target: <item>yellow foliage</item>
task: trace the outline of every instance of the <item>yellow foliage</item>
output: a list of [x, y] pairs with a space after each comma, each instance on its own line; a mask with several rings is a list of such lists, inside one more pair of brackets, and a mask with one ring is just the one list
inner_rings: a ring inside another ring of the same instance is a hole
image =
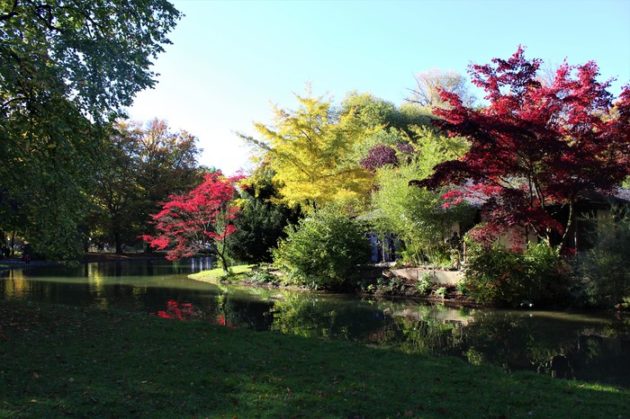
[[354, 147], [368, 136], [374, 129], [369, 130], [357, 123], [352, 114], [337, 115], [333, 114], [330, 103], [318, 98], [297, 96], [300, 106], [297, 111], [289, 112], [276, 107], [273, 127], [256, 122], [255, 127], [263, 139], [244, 138], [266, 151], [265, 159], [274, 171], [274, 182], [278, 183], [283, 201], [290, 206], [301, 205], [306, 211], [325, 204], [366, 200], [372, 186], [373, 176], [370, 172], [362, 168], [351, 158]]

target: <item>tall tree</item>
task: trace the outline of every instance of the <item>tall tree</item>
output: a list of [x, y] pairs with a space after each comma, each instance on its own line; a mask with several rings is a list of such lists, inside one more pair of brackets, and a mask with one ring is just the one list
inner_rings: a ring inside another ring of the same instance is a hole
[[166, 35], [175, 24], [180, 14], [166, 0], [99, 0], [88, 2], [65, 0], [13, 0], [0, 2], [0, 145], [0, 229], [17, 231], [31, 241], [36, 251], [51, 257], [74, 257], [79, 252], [80, 224], [87, 207], [85, 198], [94, 187], [94, 167], [99, 164], [98, 155], [106, 135], [102, 126], [124, 106], [130, 105], [135, 93], [154, 84], [154, 74], [150, 70], [151, 62], [168, 42]]
[[87, 2], [68, 0], [11, 0], [0, 3], [0, 74], [3, 82], [0, 89], [1, 111], [6, 116], [16, 113], [32, 113], [34, 105], [44, 103], [56, 96], [67, 100], [78, 109], [96, 119], [106, 119], [110, 113], [130, 104], [136, 92], [155, 85], [154, 74], [150, 69], [151, 62], [169, 41], [166, 36], [181, 15], [167, 0], [98, 0]]
[[238, 208], [232, 202], [235, 195], [234, 183], [237, 179], [224, 177], [220, 171], [206, 174], [203, 183], [184, 195], [172, 195], [169, 201], [164, 204], [161, 211], [151, 216], [155, 223], [157, 235], [146, 235], [142, 238], [149, 243], [151, 247], [160, 250], [167, 250], [167, 259], [172, 260], [193, 256], [202, 249], [206, 248], [208, 243], [213, 243], [224, 271], [228, 270], [226, 241], [228, 237], [236, 231], [233, 221], [238, 213]]
[[284, 202], [291, 206], [300, 205], [309, 210], [330, 202], [365, 199], [371, 187], [371, 174], [360, 166], [350, 156], [356, 144], [364, 139], [368, 131], [355, 120], [352, 115], [339, 115], [333, 111], [330, 103], [317, 98], [297, 96], [300, 108], [292, 112], [277, 108], [274, 126], [268, 126], [260, 123], [254, 124], [262, 139], [240, 135], [247, 141], [255, 145], [268, 155], [268, 160], [271, 168], [275, 173], [274, 180], [278, 183]]
[[180, 194], [202, 181], [202, 176], [197, 166], [197, 156], [196, 137], [184, 131], [172, 132], [165, 122], [156, 119], [143, 126], [137, 123], [119, 122], [112, 131], [107, 142], [107, 150], [103, 155], [104, 164], [98, 174], [98, 186], [93, 194], [93, 200], [97, 208], [92, 220], [97, 231], [93, 231], [93, 235], [103, 241], [114, 243], [117, 254], [122, 252], [122, 245], [136, 243], [140, 235], [154, 233], [150, 226], [145, 225], [151, 214], [172, 194]]
[[[446, 108], [436, 108], [435, 113], [444, 119], [437, 123], [447, 131], [467, 138], [472, 146], [462, 158], [438, 164], [432, 177], [414, 184], [434, 188], [448, 184], [462, 184], [471, 180], [475, 186], [451, 191], [447, 198], [456, 202], [468, 193], [483, 193], [487, 198], [483, 208], [487, 215], [488, 223], [477, 231], [477, 237], [491, 239], [507, 228], [518, 226], [532, 230], [549, 243], [554, 232], [561, 234], [560, 249], [564, 245], [573, 220], [576, 201], [592, 192], [611, 192], [629, 174], [630, 128], [630, 88], [625, 86], [615, 106], [608, 90], [610, 82], [597, 82], [598, 68], [594, 62], [574, 66], [564, 63], [557, 71], [552, 84], [542, 84], [536, 76], [542, 60], [525, 58], [523, 48], [519, 48], [508, 60], [495, 58], [491, 64], [470, 66], [473, 83], [486, 91], [488, 106], [482, 109], [474, 109], [464, 104], [457, 93], [441, 91], [442, 98], [450, 105]], [[563, 220], [557, 216], [558, 209], [565, 209], [568, 214]]]
[[[403, 257], [412, 263], [421, 263], [426, 261], [439, 262], [447, 258], [449, 249], [445, 242], [451, 235], [452, 226], [457, 222], [469, 222], [472, 217], [470, 208], [466, 205], [459, 205], [446, 209], [441, 207], [440, 191], [429, 191], [425, 189], [408, 187], [411, 179], [423, 179], [430, 175], [434, 166], [441, 162], [462, 156], [467, 148], [465, 140], [459, 137], [447, 138], [430, 129], [423, 127], [416, 127], [414, 138], [415, 146], [413, 158], [406, 161], [402, 159], [399, 165], [384, 165], [377, 170], [376, 182], [377, 186], [372, 195], [372, 203], [374, 210], [374, 223], [378, 230], [389, 233], [395, 233], [404, 243]], [[398, 152], [399, 156], [404, 153]]]

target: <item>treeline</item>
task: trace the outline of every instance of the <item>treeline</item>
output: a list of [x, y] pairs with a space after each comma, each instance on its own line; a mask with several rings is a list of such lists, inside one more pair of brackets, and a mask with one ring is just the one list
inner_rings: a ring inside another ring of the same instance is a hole
[[[150, 212], [148, 200], [163, 200], [172, 188], [180, 188], [196, 175], [182, 173], [196, 165], [194, 141], [182, 134], [171, 134], [160, 122], [142, 130], [115, 124], [124, 114], [123, 109], [131, 104], [136, 93], [155, 84], [151, 63], [169, 42], [167, 35], [180, 17], [179, 12], [166, 0], [134, 1], [78, 2], [61, 0], [53, 3], [28, 0], [0, 3], [0, 235], [3, 241], [17, 236], [29, 242], [33, 252], [47, 258], [64, 259], [75, 258], [81, 253], [90, 237], [130, 235], [142, 230], [145, 223], [139, 217]], [[126, 207], [129, 203], [137, 213], [132, 218]], [[171, 179], [174, 173], [175, 183], [151, 184]], [[133, 171], [134, 175], [123, 185], [123, 179]]]
[[[457, 290], [481, 302], [517, 306], [521, 304], [584, 304], [628, 306], [630, 279], [622, 262], [630, 244], [626, 199], [619, 193], [630, 172], [628, 155], [630, 90], [625, 86], [617, 99], [608, 90], [611, 83], [598, 81], [599, 72], [596, 63], [560, 66], [551, 80], [539, 77], [540, 60], [526, 58], [522, 47], [507, 59], [494, 59], [491, 64], [471, 66], [472, 81], [486, 92], [486, 102], [477, 106], [454, 75], [445, 76], [435, 72], [417, 79], [425, 92], [401, 107], [367, 94], [350, 93], [338, 106], [323, 98], [297, 95], [297, 109], [276, 109], [272, 123], [256, 123], [257, 137], [241, 136], [258, 150], [256, 169], [248, 179], [213, 178], [204, 180], [232, 186], [234, 192], [217, 204], [210, 188], [196, 188], [202, 198], [231, 218], [218, 217], [216, 222], [187, 224], [185, 232], [179, 226], [183, 213], [192, 220], [201, 200], [191, 196], [165, 204], [159, 236], [148, 239], [152, 246], [170, 252], [185, 248], [188, 256], [194, 249], [192, 230], [211, 238], [222, 259], [234, 249], [247, 247], [246, 242], [235, 237], [268, 237], [266, 253], [256, 258], [232, 252], [233, 260], [255, 262], [271, 258], [275, 266], [283, 271], [283, 282], [333, 289], [362, 287], [359, 266], [369, 258], [368, 233], [380, 243], [401, 252], [399, 263], [453, 268], [462, 265], [462, 238], [468, 249], [464, 281]], [[280, 221], [260, 235], [265, 215], [281, 207], [294, 213], [298, 222]], [[578, 223], [591, 230], [590, 245], [579, 258], [573, 257], [578, 249]], [[432, 290], [426, 277], [413, 286], [422, 294]], [[409, 288], [408, 284], [391, 282], [383, 286], [388, 290]], [[264, 199], [255, 192], [262, 184], [270, 191]], [[626, 205], [615, 212], [613, 202]], [[399, 241], [397, 247], [389, 244], [393, 236]], [[598, 220], [587, 217], [598, 209]], [[260, 246], [260, 238], [248, 243]]]

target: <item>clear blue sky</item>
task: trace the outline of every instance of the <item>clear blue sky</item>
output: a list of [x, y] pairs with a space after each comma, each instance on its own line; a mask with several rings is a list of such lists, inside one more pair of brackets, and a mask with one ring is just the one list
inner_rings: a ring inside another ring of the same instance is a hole
[[603, 79], [617, 77], [612, 90], [617, 95], [621, 85], [630, 83], [630, 0], [605, 1], [513, 0], [476, 1], [456, 0], [430, 1], [224, 1], [182, 0], [173, 2], [185, 15], [171, 35], [172, 43], [156, 62], [155, 70], [160, 74], [156, 88], [139, 94], [129, 112], [132, 119], [143, 121], [156, 117], [166, 119], [175, 129], [185, 129], [199, 137], [203, 164], [220, 168], [229, 173], [248, 165], [248, 149], [233, 132], [253, 134], [252, 121], [271, 122], [271, 103], [291, 109], [295, 104], [293, 93], [303, 93], [307, 82], [315, 95], [327, 95], [339, 102], [350, 91], [368, 92], [397, 104], [402, 103], [414, 81], [413, 75], [421, 71], [436, 68], [464, 73], [469, 63], [485, 63], [494, 57], [508, 57], [523, 43], [528, 57], [537, 57], [552, 65], [561, 63], [565, 57], [572, 65], [594, 60], [599, 64]]

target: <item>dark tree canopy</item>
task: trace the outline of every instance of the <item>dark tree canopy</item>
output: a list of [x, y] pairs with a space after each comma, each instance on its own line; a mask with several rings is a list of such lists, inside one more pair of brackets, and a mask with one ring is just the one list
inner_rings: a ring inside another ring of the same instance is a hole
[[113, 111], [129, 105], [137, 92], [155, 84], [154, 74], [150, 69], [152, 61], [168, 42], [166, 35], [174, 26], [180, 14], [167, 0], [95, 0], [78, 2], [71, 0], [13, 0], [0, 3], [0, 88], [1, 112], [4, 116], [17, 112], [32, 112], [34, 104], [49, 100], [54, 96], [61, 96], [71, 101], [78, 109], [96, 119], [106, 116]]
[[31, 242], [36, 252], [52, 258], [73, 258], [81, 251], [81, 240], [85, 235], [84, 217], [87, 213], [89, 197], [95, 186], [95, 174], [102, 163], [100, 153], [106, 151], [107, 122], [125, 106], [130, 105], [136, 92], [155, 84], [154, 73], [150, 71], [151, 62], [169, 40], [165, 37], [179, 19], [179, 13], [166, 0], [104, 0], [84, 1], [62, 0], [5, 0], [0, 3], [0, 180], [0, 230], [17, 232]]

